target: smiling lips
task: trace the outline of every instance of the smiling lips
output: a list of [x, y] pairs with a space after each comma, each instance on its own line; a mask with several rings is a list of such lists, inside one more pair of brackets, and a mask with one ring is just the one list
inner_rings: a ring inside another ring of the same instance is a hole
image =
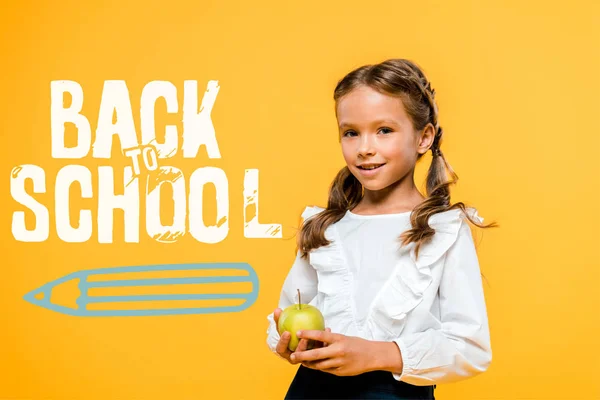
[[375, 170], [386, 164], [376, 164], [370, 163], [368, 164], [361, 164], [357, 166], [359, 169], [364, 170]]

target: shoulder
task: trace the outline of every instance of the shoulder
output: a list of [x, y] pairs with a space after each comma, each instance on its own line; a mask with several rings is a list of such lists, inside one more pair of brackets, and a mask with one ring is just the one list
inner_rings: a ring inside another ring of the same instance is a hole
[[305, 220], [315, 215], [316, 215], [325, 210], [326, 209], [318, 206], [306, 206], [302, 214], [302, 218]]
[[[468, 220], [466, 215], [461, 209], [457, 208], [458, 209], [453, 209], [439, 213], [433, 214], [429, 219], [429, 223], [433, 228], [433, 225], [437, 225], [442, 226], [447, 225], [451, 225], [455, 226], [462, 225], [463, 222]], [[482, 223], [484, 219], [478, 215], [478, 210], [472, 207], [467, 207], [466, 210], [467, 214], [472, 218]]]
[[[438, 260], [461, 238], [467, 235], [471, 236], [471, 230], [468, 224], [468, 219], [461, 209], [454, 209], [432, 215], [428, 220], [430, 227], [434, 229], [435, 233], [429, 242], [425, 243], [419, 253], [419, 258], [415, 257], [414, 253], [411, 254], [414, 261], [421, 267], [429, 266]], [[483, 223], [483, 218], [479, 216], [477, 210], [469, 207], [466, 210], [469, 216], [480, 223]]]

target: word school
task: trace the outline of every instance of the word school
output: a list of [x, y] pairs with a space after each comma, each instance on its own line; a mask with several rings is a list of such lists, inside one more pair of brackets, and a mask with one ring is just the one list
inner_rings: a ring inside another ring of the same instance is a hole
[[[209, 81], [198, 112], [198, 81], [185, 81], [183, 97], [183, 128], [181, 145], [176, 126], [166, 126], [163, 144], [157, 142], [154, 119], [155, 102], [161, 97], [166, 101], [167, 113], [178, 113], [177, 92], [175, 85], [167, 81], [153, 81], [146, 84], [142, 91], [140, 112], [141, 144], [137, 138], [128, 88], [125, 81], [113, 80], [104, 82], [93, 146], [89, 120], [81, 113], [83, 105], [83, 88], [76, 81], [51, 81], [51, 154], [54, 159], [110, 159], [114, 134], [118, 136], [122, 153], [132, 164], [122, 170], [123, 189], [115, 189], [113, 166], [97, 166], [96, 193], [90, 168], [77, 164], [64, 165], [57, 173], [54, 184], [54, 221], [57, 235], [62, 241], [76, 243], [87, 242], [92, 236], [93, 224], [92, 209], [79, 209], [79, 221], [70, 220], [71, 187], [75, 182], [80, 188], [80, 197], [86, 199], [97, 198], [96, 222], [98, 243], [113, 243], [113, 214], [115, 209], [122, 209], [124, 218], [124, 242], [138, 243], [140, 239], [140, 180], [145, 179], [145, 223], [148, 236], [159, 242], [176, 242], [188, 232], [197, 241], [205, 243], [218, 243], [227, 237], [229, 230], [229, 191], [227, 175], [221, 168], [207, 166], [194, 170], [187, 180], [181, 170], [172, 165], [160, 165], [162, 160], [171, 158], [181, 150], [183, 158], [195, 158], [201, 145], [205, 145], [209, 159], [221, 158], [214, 127], [210, 115], [220, 88], [217, 81]], [[10, 180], [11, 197], [35, 216], [35, 226], [31, 229], [26, 226], [24, 210], [14, 211], [12, 218], [12, 234], [16, 240], [24, 242], [43, 242], [49, 238], [51, 211], [32, 194], [46, 194], [46, 171], [38, 165], [24, 164], [12, 168]], [[260, 224], [259, 219], [258, 169], [245, 169], [243, 188], [244, 238], [282, 238], [281, 224]], [[217, 214], [215, 225], [206, 224], [203, 218], [203, 188], [209, 183], [215, 186]], [[172, 224], [166, 225], [160, 220], [161, 201], [171, 200], [173, 212]], [[65, 147], [66, 123], [74, 124], [77, 134], [76, 146]], [[172, 190], [172, 199], [162, 199], [160, 187], [168, 183]], [[65, 96], [67, 92], [71, 97], [70, 105], [65, 108]], [[32, 193], [27, 192], [25, 183], [32, 180]]]

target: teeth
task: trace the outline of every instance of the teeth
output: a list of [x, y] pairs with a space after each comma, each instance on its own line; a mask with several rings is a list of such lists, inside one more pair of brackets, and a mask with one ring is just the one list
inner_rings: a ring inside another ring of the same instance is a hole
[[360, 167], [360, 168], [368, 170], [371, 170], [377, 168], [381, 166], [381, 165], [382, 164], [368, 167], [364, 166]]

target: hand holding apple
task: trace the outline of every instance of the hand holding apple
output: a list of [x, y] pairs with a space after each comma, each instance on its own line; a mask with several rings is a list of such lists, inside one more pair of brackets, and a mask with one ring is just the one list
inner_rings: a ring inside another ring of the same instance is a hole
[[[280, 339], [276, 347], [276, 351], [282, 358], [286, 359], [289, 363], [294, 364], [300, 363], [300, 361], [296, 361], [291, 359], [291, 355], [294, 354], [300, 353], [306, 350], [308, 345], [309, 341], [308, 339], [301, 339], [295, 351], [293, 352], [288, 348], [291, 337], [290, 332], [284, 332], [280, 337]], [[282, 311], [279, 307], [274, 312], [274, 318], [276, 325], [282, 312]], [[316, 341], [312, 341], [312, 343], [316, 343], [315, 347], [322, 347], [327, 345], [322, 342]], [[325, 331], [330, 333], [331, 329], [326, 327]]]
[[[279, 341], [276, 347], [276, 351], [278, 355], [285, 359], [292, 364], [297, 364], [297, 362], [291, 360], [292, 351], [288, 348], [291, 338], [290, 332], [284, 332], [280, 337]], [[296, 351], [299, 352], [303, 351], [307, 349], [308, 340], [304, 339], [301, 339], [297, 347]], [[274, 318], [276, 325], [282, 312], [282, 308], [277, 308], [274, 312]]]
[[[299, 330], [325, 330], [325, 325], [324, 318], [320, 311], [315, 307], [311, 305], [301, 303], [300, 291], [298, 289], [298, 303], [285, 308], [277, 317], [276, 321], [278, 330], [283, 340], [284, 332], [288, 332], [290, 336], [287, 347], [292, 353], [298, 349], [300, 341], [296, 335]], [[306, 349], [310, 349], [314, 347], [314, 341], [309, 341], [306, 345]], [[300, 349], [301, 352], [305, 349]]]

